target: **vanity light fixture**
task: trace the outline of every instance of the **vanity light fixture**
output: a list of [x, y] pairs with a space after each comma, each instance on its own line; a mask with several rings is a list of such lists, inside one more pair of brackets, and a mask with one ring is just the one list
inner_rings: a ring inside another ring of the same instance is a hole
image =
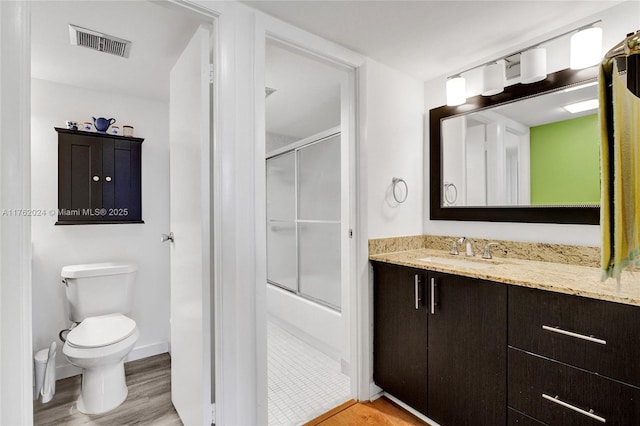
[[524, 84], [528, 84], [540, 81], [547, 78], [547, 60], [546, 49], [541, 47], [536, 47], [521, 53], [520, 57], [521, 75], [521, 82]]
[[[466, 87], [465, 80], [462, 74], [483, 67], [483, 96], [490, 96], [503, 92], [505, 84], [505, 69], [502, 61], [519, 57], [520, 63], [520, 79], [522, 84], [528, 84], [537, 82], [547, 78], [547, 61], [546, 48], [539, 46], [568, 35], [574, 33], [571, 37], [570, 68], [575, 69], [582, 69], [596, 64], [601, 60], [602, 40], [602, 28], [593, 26], [602, 20], [598, 20], [576, 29], [571, 30], [537, 43], [522, 50], [511, 53], [500, 58], [465, 70], [447, 79], [446, 86], [447, 106], [457, 106], [466, 103]], [[502, 71], [498, 75], [498, 64]], [[518, 61], [512, 64], [517, 65]]]
[[457, 106], [466, 103], [466, 83], [464, 78], [457, 74], [456, 76], [448, 78], [446, 84], [447, 106]]
[[581, 112], [590, 110], [597, 109], [599, 105], [598, 99], [589, 99], [591, 100], [582, 101], [567, 105], [562, 107], [567, 111], [573, 114]]
[[482, 96], [490, 96], [498, 94], [504, 91], [506, 77], [505, 76], [505, 68], [503, 62], [495, 62], [484, 66], [483, 71], [483, 89]]
[[576, 33], [571, 36], [570, 45], [570, 69], [581, 69], [598, 64], [602, 57], [602, 28], [590, 26], [586, 28], [581, 29]]

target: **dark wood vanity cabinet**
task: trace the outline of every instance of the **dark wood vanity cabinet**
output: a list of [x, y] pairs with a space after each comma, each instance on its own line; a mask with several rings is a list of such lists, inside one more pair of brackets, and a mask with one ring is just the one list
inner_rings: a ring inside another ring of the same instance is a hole
[[444, 426], [465, 425], [494, 425], [506, 424], [506, 286], [502, 284], [377, 262], [373, 262], [374, 276], [374, 382], [386, 391]]
[[78, 131], [56, 128], [58, 135], [58, 225], [83, 224], [131, 223], [143, 223], [141, 215], [141, 145], [144, 139], [111, 135], [104, 133]]
[[428, 417], [444, 426], [467, 425], [489, 426], [504, 425], [506, 421], [506, 381], [507, 289], [506, 285], [484, 280], [433, 272], [429, 272], [429, 294], [435, 297], [429, 300], [428, 351]]
[[[640, 343], [640, 307], [521, 287], [511, 286], [509, 291], [508, 405], [513, 412], [538, 420], [544, 424], [565, 426], [598, 424], [627, 425], [640, 425]], [[510, 424], [521, 424], [513, 421], [510, 415]]]
[[423, 414], [427, 415], [427, 307], [425, 289], [427, 271], [383, 263], [373, 262], [375, 280], [373, 300], [374, 304], [374, 382], [380, 386], [387, 392], [398, 398]]

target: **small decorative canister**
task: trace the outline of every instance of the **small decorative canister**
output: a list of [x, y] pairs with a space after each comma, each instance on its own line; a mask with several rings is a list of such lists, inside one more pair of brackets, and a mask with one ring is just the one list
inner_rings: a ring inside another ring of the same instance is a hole
[[82, 130], [87, 131], [91, 131], [92, 129], [92, 123], [87, 121], [85, 122], [84, 122], [82, 126]]
[[112, 126], [110, 129], [110, 133], [114, 135], [119, 135], [120, 133], [119, 127], [117, 126]]
[[134, 127], [129, 125], [125, 125], [122, 127], [123, 135], [123, 136], [128, 137], [133, 137], [134, 133]]

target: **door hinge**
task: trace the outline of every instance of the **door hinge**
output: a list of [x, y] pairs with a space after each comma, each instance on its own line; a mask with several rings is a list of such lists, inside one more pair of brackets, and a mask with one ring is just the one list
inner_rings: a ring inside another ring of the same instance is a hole
[[349, 229], [349, 238], [353, 238], [353, 230], [351, 229]]
[[217, 424], [216, 423], [216, 407], [215, 403], [212, 403], [211, 406], [211, 420], [210, 424], [213, 425]]
[[214, 64], [209, 64], [209, 80], [210, 84], [212, 84], [214, 83], [215, 69]]

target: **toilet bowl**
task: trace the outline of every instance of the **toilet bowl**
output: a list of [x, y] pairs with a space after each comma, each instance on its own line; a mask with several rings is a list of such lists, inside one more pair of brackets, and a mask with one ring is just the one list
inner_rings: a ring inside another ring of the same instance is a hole
[[124, 360], [131, 351], [139, 337], [139, 333], [135, 321], [121, 314], [110, 314], [94, 317], [88, 317], [69, 332], [62, 351], [72, 365], [82, 368], [82, 386], [80, 395], [77, 402], [77, 407], [80, 412], [87, 414], [97, 414], [109, 411], [120, 405], [127, 397], [128, 391], [125, 379]]

